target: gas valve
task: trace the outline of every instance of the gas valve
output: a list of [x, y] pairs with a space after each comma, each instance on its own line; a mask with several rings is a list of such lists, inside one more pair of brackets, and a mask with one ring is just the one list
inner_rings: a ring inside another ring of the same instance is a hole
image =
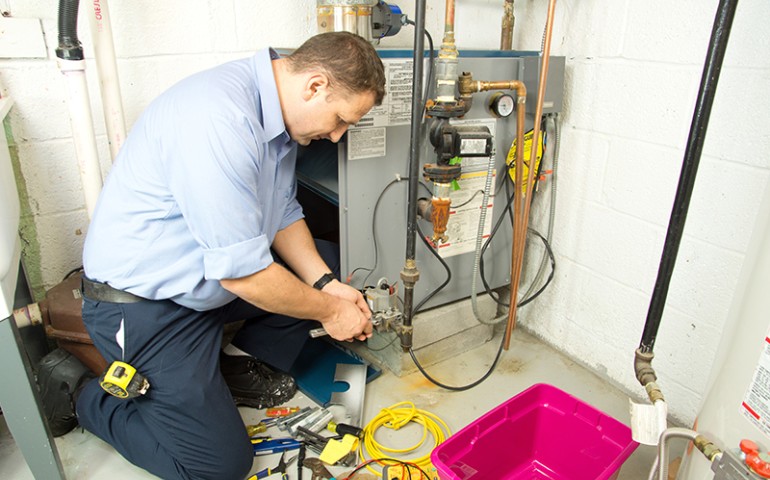
[[366, 286], [362, 291], [364, 297], [372, 313], [371, 321], [376, 330], [380, 332], [389, 331], [400, 332], [402, 313], [398, 308], [398, 299], [396, 290], [394, 286], [389, 285], [386, 278], [381, 278], [375, 286]]

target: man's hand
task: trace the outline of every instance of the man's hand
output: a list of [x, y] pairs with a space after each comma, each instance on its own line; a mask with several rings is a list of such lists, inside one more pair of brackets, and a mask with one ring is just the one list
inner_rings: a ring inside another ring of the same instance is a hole
[[357, 305], [368, 320], [371, 316], [371, 312], [368, 305], [360, 291], [348, 285], [337, 280], [333, 280], [321, 289], [325, 293], [329, 294], [338, 298], [346, 300]]
[[364, 302], [367, 314], [364, 314], [359, 305], [342, 298], [335, 298], [335, 305], [321, 321], [324, 328], [333, 339], [351, 341], [354, 339], [365, 340], [372, 336], [372, 325], [369, 319], [370, 317], [369, 309]]

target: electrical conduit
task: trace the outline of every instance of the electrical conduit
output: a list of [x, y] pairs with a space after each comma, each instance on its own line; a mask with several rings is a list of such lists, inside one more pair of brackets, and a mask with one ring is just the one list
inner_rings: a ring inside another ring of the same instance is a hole
[[[517, 80], [507, 81], [474, 81], [469, 73], [463, 73], [460, 79], [460, 94], [466, 105], [470, 105], [471, 93], [494, 90], [514, 90], [517, 94], [517, 119], [516, 142], [517, 147], [515, 163], [519, 169], [523, 163], [526, 90], [525, 83]], [[495, 318], [494, 314], [490, 319], [484, 319], [478, 310], [477, 297], [477, 283], [483, 240], [483, 231], [486, 220], [487, 210], [492, 184], [494, 165], [494, 156], [489, 159], [486, 179], [480, 213], [478, 230], [475, 244], [471, 291], [471, 299], [472, 309], [477, 320], [483, 324], [495, 324], [500, 322], [504, 317]]]
[[56, 50], [59, 68], [65, 78], [71, 126], [88, 215], [91, 217], [103, 184], [93, 129], [93, 122], [85, 74], [85, 65], [82, 47], [77, 37], [77, 24], [78, 0], [59, 0], [58, 33], [59, 46]]

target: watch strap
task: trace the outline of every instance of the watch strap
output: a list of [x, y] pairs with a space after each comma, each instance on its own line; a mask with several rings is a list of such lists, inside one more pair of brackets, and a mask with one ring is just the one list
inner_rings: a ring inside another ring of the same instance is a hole
[[336, 278], [332, 273], [326, 273], [323, 275], [312, 285], [314, 289], [321, 290], [330, 282]]

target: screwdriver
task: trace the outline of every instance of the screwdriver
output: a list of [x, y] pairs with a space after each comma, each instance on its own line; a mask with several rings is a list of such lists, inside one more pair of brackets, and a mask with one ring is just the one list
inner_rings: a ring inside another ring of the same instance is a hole
[[348, 424], [342, 423], [338, 424], [330, 420], [326, 428], [330, 431], [339, 435], [343, 435], [348, 434], [361, 438], [363, 433], [363, 429]]

